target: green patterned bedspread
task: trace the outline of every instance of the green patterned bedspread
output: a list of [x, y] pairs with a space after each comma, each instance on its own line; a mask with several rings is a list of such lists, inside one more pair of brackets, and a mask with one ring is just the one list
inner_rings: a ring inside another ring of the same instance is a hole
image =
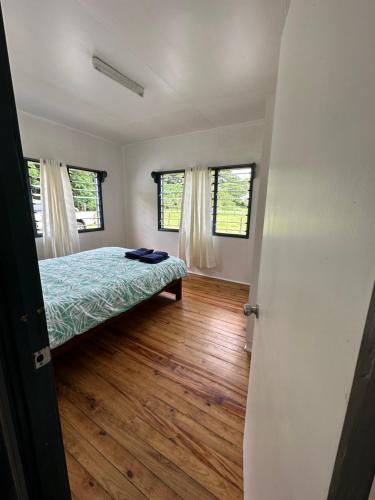
[[64, 257], [42, 260], [39, 264], [47, 323], [51, 348], [57, 347], [76, 335], [80, 334], [117, 315], [129, 309], [163, 289], [169, 283], [176, 279], [186, 276], [187, 270], [184, 262], [176, 257], [172, 257], [158, 264], [147, 264], [124, 258], [125, 251], [129, 249], [114, 247], [107, 247], [78, 253]]

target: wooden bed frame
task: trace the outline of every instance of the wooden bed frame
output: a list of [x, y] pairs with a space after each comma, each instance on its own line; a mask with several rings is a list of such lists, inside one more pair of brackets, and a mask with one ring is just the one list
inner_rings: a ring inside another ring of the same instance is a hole
[[164, 291], [175, 295], [175, 300], [178, 301], [182, 299], [182, 279], [180, 278], [166, 285], [164, 288], [147, 299], [137, 304], [128, 310], [118, 315], [107, 320], [93, 328], [81, 334], [76, 335], [63, 344], [55, 348], [51, 352], [53, 357], [57, 357], [63, 354], [86, 339], [87, 339], [105, 328], [112, 323], [126, 316], [130, 312], [149, 301]]

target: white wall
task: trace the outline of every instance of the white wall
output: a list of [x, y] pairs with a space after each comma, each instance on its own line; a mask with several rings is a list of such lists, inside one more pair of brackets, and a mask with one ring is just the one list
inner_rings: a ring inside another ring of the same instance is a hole
[[[123, 172], [121, 147], [111, 142], [81, 132], [19, 111], [18, 115], [22, 144], [24, 156], [38, 159], [42, 157], [56, 159], [75, 166], [104, 170], [108, 171], [108, 176], [102, 186], [105, 230], [80, 234], [81, 251], [104, 246], [125, 246], [125, 223], [123, 193]], [[36, 238], [37, 249], [39, 258], [43, 258], [42, 238]]]
[[258, 295], [260, 304], [260, 315], [255, 327], [244, 445], [244, 472], [245, 498], [252, 500], [326, 500], [347, 405], [375, 275], [375, 140], [375, 67], [372, 62], [375, 51], [375, 2], [346, 0], [292, 0], [282, 40], [277, 89]]
[[[263, 121], [258, 121], [213, 129], [132, 144], [124, 147], [124, 163], [126, 174], [125, 188], [128, 218], [128, 242], [131, 247], [145, 246], [165, 250], [177, 256], [178, 242], [178, 233], [157, 231], [157, 188], [151, 177], [151, 171], [185, 168], [199, 163], [214, 166], [258, 162], [261, 156], [263, 135]], [[214, 243], [218, 266], [212, 270], [192, 270], [197, 272], [225, 279], [243, 282], [249, 282], [250, 273], [252, 226], [250, 240], [226, 237], [214, 237]], [[256, 180], [254, 187], [255, 192], [258, 184]]]

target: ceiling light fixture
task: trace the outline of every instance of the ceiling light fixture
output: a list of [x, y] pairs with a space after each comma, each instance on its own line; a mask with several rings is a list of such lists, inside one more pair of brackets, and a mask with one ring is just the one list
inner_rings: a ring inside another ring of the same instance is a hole
[[94, 55], [92, 59], [92, 62], [95, 69], [109, 77], [135, 93], [142, 97], [144, 96], [144, 88], [136, 82], [132, 80], [102, 60], [98, 57]]

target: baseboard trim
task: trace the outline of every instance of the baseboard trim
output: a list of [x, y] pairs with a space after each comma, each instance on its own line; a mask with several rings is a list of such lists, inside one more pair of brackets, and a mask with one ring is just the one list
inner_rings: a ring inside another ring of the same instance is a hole
[[194, 271], [188, 270], [188, 273], [191, 274], [197, 275], [219, 280], [229, 282], [236, 283], [244, 285], [250, 286], [250, 283], [236, 280], [223, 278], [221, 277], [211, 275]]

